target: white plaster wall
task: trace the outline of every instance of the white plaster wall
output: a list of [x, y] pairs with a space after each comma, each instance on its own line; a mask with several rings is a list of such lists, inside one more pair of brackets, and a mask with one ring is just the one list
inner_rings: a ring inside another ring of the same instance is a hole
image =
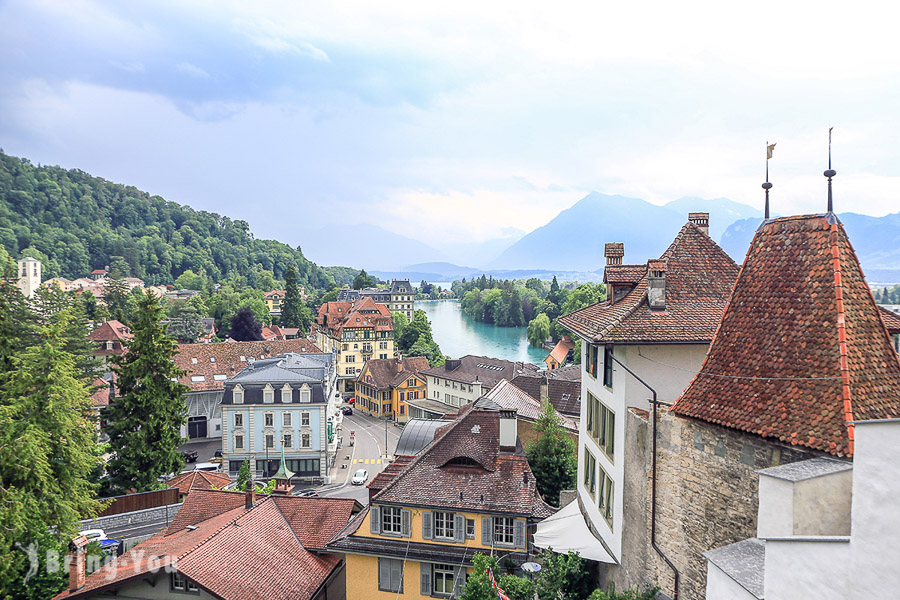
[[[708, 344], [671, 344], [667, 345], [640, 345], [619, 347], [623, 352], [616, 351], [616, 356], [657, 391], [659, 401], [671, 403], [675, 402], [700, 369], [709, 346]], [[648, 389], [629, 376], [626, 385], [625, 399], [627, 406], [649, 410], [651, 394]], [[628, 374], [621, 371], [617, 374], [614, 367], [614, 377], [618, 374], [620, 380]]]
[[850, 571], [850, 545], [847, 540], [842, 542], [828, 541], [806, 541], [794, 540], [788, 541], [766, 540], [765, 599], [770, 600], [795, 600], [808, 598], [818, 600], [843, 600], [849, 598], [888, 598], [892, 595], [874, 596], [856, 593], [859, 578], [855, 577], [848, 591], [848, 579]]
[[[124, 585], [116, 589], [116, 596], [122, 598], [137, 598], [149, 600], [173, 599], [188, 600], [214, 600], [216, 597], [201, 589], [197, 592], [189, 593], [171, 590], [170, 574], [160, 570], [155, 577], [153, 586], [146, 580], [141, 580]], [[90, 597], [92, 600], [109, 599], [109, 593]]]
[[796, 482], [794, 486], [794, 522], [793, 535], [846, 536], [851, 535], [851, 492], [853, 476], [851, 469], [840, 472]]
[[712, 563], [708, 563], [706, 597], [707, 600], [757, 600], [756, 597], [735, 581]]
[[759, 478], [759, 499], [757, 537], [761, 538], [776, 537], [786, 537], [794, 535], [794, 508], [793, 504], [794, 494], [792, 482], [761, 474]]
[[900, 464], [896, 457], [897, 446], [900, 441], [900, 421], [885, 422], [857, 423], [855, 429], [855, 450], [853, 474], [851, 565], [853, 598], [886, 598], [897, 597], [900, 586], [900, 499]]

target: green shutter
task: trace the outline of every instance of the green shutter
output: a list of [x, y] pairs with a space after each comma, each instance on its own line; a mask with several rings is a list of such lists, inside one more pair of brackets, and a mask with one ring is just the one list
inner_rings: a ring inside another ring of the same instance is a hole
[[401, 509], [401, 535], [405, 537], [410, 537], [411, 533], [411, 510]]
[[374, 534], [381, 534], [381, 509], [378, 507], [371, 507], [370, 510], [370, 532]]
[[432, 594], [432, 577], [431, 564], [422, 562], [420, 565], [420, 595], [429, 596]]
[[428, 511], [424, 511], [422, 514], [422, 535], [423, 539], [429, 540], [433, 539], [433, 516], [432, 512]]
[[492, 528], [492, 517], [482, 517], [481, 522], [482, 520], [482, 544], [486, 546], [491, 546], [493, 541]]

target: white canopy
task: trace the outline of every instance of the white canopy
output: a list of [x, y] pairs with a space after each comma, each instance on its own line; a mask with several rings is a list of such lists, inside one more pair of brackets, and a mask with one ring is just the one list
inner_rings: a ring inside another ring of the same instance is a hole
[[616, 561], [589, 530], [580, 511], [578, 501], [574, 500], [553, 515], [540, 522], [534, 535], [534, 542], [535, 546], [546, 549], [551, 547], [554, 552], [565, 553], [571, 551], [576, 552], [583, 558], [605, 563], [616, 564]]

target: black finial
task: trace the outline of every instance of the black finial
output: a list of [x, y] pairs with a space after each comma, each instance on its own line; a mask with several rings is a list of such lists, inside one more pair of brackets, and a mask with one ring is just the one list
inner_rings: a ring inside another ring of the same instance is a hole
[[828, 179], [828, 189], [827, 210], [828, 214], [833, 212], [832, 179], [836, 174], [836, 171], [832, 169], [831, 158], [831, 141], [833, 126], [829, 130], [828, 157], [828, 169], [823, 173]]
[[766, 142], [767, 151], [766, 164], [766, 182], [761, 186], [765, 191], [765, 199], [764, 222], [769, 220], [770, 216], [769, 203], [769, 191], [773, 186], [769, 181], [768, 160], [772, 158], [774, 148], [776, 144], [770, 144]]

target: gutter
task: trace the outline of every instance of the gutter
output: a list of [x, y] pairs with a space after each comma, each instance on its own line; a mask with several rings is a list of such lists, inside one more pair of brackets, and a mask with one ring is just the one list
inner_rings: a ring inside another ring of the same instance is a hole
[[674, 574], [674, 591], [673, 600], [678, 600], [680, 575], [678, 570], [656, 543], [656, 519], [657, 475], [657, 428], [658, 406], [661, 402], [657, 399], [657, 392], [647, 383], [610, 352], [609, 357], [652, 393], [652, 449], [651, 502], [651, 545], [656, 552], [672, 570]]

